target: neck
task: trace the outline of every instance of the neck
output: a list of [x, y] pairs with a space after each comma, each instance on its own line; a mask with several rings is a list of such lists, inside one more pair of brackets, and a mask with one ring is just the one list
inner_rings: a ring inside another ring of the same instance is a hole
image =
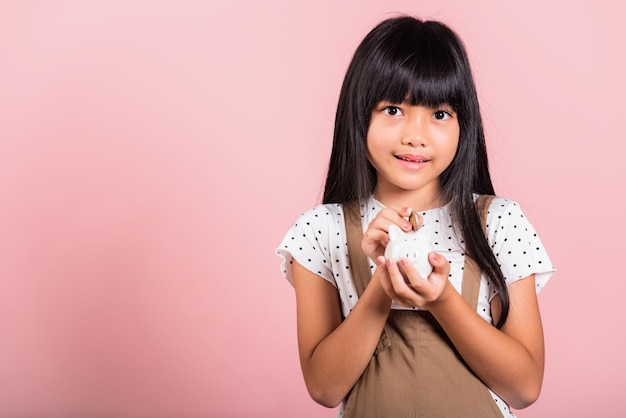
[[441, 207], [445, 205], [448, 202], [443, 201], [439, 187], [435, 190], [418, 190], [410, 191], [397, 189], [395, 190], [382, 190], [376, 187], [374, 191], [374, 198], [375, 198], [386, 206], [394, 206], [409, 207], [418, 212]]

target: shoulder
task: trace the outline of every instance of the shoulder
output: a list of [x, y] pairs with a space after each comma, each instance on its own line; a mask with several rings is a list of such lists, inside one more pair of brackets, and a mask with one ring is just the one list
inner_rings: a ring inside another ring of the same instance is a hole
[[281, 245], [286, 250], [290, 244], [297, 244], [298, 249], [309, 247], [315, 250], [322, 250], [327, 253], [332, 246], [337, 247], [335, 241], [343, 239], [345, 227], [343, 208], [341, 204], [322, 204], [309, 209], [301, 214], [287, 233]]
[[519, 202], [508, 197], [502, 196], [494, 196], [490, 206], [490, 210], [504, 210], [510, 207], [518, 207], [520, 206]]
[[301, 214], [295, 221], [294, 228], [298, 229], [325, 228], [332, 224], [338, 224], [343, 225], [344, 212], [342, 204], [321, 204], [310, 209]]
[[[516, 201], [507, 197], [483, 195], [474, 194], [473, 197], [478, 210], [482, 212], [486, 209], [487, 219], [486, 217], [487, 229], [489, 231], [494, 232], [494, 226], [514, 219], [524, 219], [526, 218], [520, 204]], [[488, 209], [481, 205], [486, 203], [479, 200], [486, 197], [487, 199], [491, 198]]]
[[520, 204], [516, 201], [507, 197], [498, 196], [494, 196], [490, 204], [488, 211], [488, 221], [493, 220], [497, 221], [507, 217], [516, 216], [520, 217], [525, 217], [522, 209]]
[[497, 196], [492, 200], [487, 213], [487, 229], [491, 236], [498, 233], [502, 234], [503, 232], [515, 234], [536, 234], [520, 203], [512, 199], [505, 197]]
[[[491, 241], [498, 232], [502, 233], [502, 230], [517, 229], [517, 223], [523, 221], [524, 225], [528, 222], [520, 204], [516, 201], [507, 197], [499, 196], [494, 196], [491, 201], [487, 210], [487, 217], [486, 222], [488, 235]], [[474, 199], [477, 199], [476, 194]]]
[[[338, 227], [342, 230], [345, 226], [345, 222], [346, 212], [342, 203], [326, 203], [314, 207], [308, 210], [299, 216], [294, 226], [299, 227], [322, 226], [329, 226]], [[357, 206], [361, 216], [364, 226], [368, 224], [371, 219], [382, 209], [382, 205], [372, 197], [370, 197], [359, 202]]]

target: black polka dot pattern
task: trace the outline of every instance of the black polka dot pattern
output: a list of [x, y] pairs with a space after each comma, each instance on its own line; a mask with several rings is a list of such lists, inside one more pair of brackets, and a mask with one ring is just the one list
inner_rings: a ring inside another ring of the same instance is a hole
[[[341, 205], [328, 204], [317, 206], [304, 213], [286, 235], [276, 252], [287, 261], [282, 265], [283, 273], [289, 281], [293, 282], [291, 275], [291, 259], [295, 259], [307, 269], [328, 281], [338, 288], [342, 305], [343, 314], [347, 316], [358, 300], [352, 281], [347, 252], [343, 211]], [[536, 232], [517, 202], [500, 197], [493, 200], [488, 215], [488, 239], [508, 284], [532, 274], [536, 274], [536, 285], [538, 292], [555, 270]], [[451, 268], [449, 280], [460, 293], [465, 251], [463, 241], [454, 227], [448, 206], [443, 207], [422, 212], [425, 225], [429, 225], [433, 231], [432, 238], [435, 251], [439, 252], [450, 262]], [[489, 282], [484, 277], [481, 284], [478, 311], [485, 320], [491, 321], [489, 302], [496, 294]], [[361, 206], [364, 228], [384, 206], [371, 197]], [[370, 261], [372, 272], [377, 267]], [[397, 309], [403, 309], [398, 305], [393, 305]]]
[[[293, 284], [291, 267], [293, 258], [312, 272], [333, 284], [339, 293], [343, 315], [347, 316], [359, 300], [353, 284], [347, 251], [343, 211], [341, 205], [327, 204], [315, 207], [304, 213], [286, 235], [276, 252], [286, 260], [281, 266], [284, 276]], [[555, 270], [536, 232], [517, 202], [499, 197], [494, 199], [489, 210], [487, 221], [488, 241], [501, 268], [508, 285], [518, 280], [534, 274], [538, 292], [542, 288]], [[465, 252], [464, 243], [452, 221], [449, 207], [444, 207], [421, 212], [425, 225], [429, 225], [434, 233], [431, 237], [434, 248], [448, 260], [451, 268], [449, 279], [457, 291], [461, 290]], [[487, 321], [491, 322], [490, 302], [497, 293], [484, 275], [480, 286], [477, 313]], [[361, 207], [364, 229], [384, 206], [371, 197]], [[515, 417], [501, 399], [499, 405], [505, 417]], [[394, 303], [392, 309], [406, 309]], [[376, 267], [370, 260], [372, 273]], [[500, 399], [494, 394], [494, 399]]]

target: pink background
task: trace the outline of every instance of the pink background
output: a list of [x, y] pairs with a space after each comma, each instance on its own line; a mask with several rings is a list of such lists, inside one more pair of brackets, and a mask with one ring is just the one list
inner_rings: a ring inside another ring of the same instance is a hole
[[297, 215], [318, 202], [330, 147], [334, 113], [341, 81], [354, 48], [370, 28], [394, 11], [447, 21], [465, 39], [473, 64], [487, 130], [493, 174], [499, 194], [519, 200], [539, 231], [559, 271], [540, 295], [547, 343], [547, 363], [543, 395], [535, 405], [518, 413], [518, 417], [618, 417], [623, 408], [626, 345], [621, 306], [626, 280], [616, 266], [623, 256], [624, 129], [625, 15], [621, 2], [571, 1], [311, 1], [129, 1], [3, 1], [0, 5], [0, 417], [332, 417], [335, 413], [311, 402], [303, 385], [297, 357], [293, 290], [279, 273], [279, 259], [272, 252]]

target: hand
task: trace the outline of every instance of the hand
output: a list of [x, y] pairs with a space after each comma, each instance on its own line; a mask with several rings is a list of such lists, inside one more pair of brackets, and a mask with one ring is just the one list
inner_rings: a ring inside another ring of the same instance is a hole
[[[408, 207], [398, 207], [392, 206], [382, 209], [374, 219], [370, 223], [364, 234], [362, 242], [362, 250], [370, 259], [375, 260], [379, 257], [384, 255], [385, 248], [390, 239], [388, 233], [390, 225], [394, 224], [401, 228], [404, 232], [412, 231], [412, 224], [406, 218], [411, 215], [412, 209]], [[422, 217], [417, 215], [420, 226], [423, 221]]]
[[381, 275], [381, 285], [389, 297], [405, 307], [425, 307], [440, 302], [448, 293], [451, 289], [451, 285], [448, 279], [450, 268], [449, 262], [442, 256], [435, 252], [428, 253], [429, 261], [433, 267], [433, 272], [426, 279], [421, 277], [408, 259], [404, 258], [397, 263], [393, 260], [387, 258], [385, 264], [389, 274], [387, 275]]

